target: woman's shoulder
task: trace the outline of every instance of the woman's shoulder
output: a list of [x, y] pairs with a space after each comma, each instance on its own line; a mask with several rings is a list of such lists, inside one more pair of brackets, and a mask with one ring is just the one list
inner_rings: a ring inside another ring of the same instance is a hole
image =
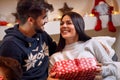
[[50, 56], [50, 60], [53, 60], [57, 61], [62, 59], [63, 57], [62, 53], [61, 52], [58, 52], [54, 53], [54, 54]]
[[53, 54], [49, 57], [57, 57], [62, 54], [61, 53], [61, 52], [57, 52]]
[[94, 39], [96, 38], [92, 38], [84, 43], [87, 45], [91, 44], [89, 45], [95, 45], [99, 44], [98, 40]]

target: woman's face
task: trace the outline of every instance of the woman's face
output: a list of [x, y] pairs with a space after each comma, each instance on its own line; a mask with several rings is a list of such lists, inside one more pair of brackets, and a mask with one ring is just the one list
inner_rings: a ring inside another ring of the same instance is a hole
[[73, 24], [72, 20], [71, 19], [68, 15], [65, 15], [61, 21], [60, 26], [60, 32], [63, 38], [66, 39], [74, 39], [78, 38], [78, 36], [76, 32], [75, 27]]

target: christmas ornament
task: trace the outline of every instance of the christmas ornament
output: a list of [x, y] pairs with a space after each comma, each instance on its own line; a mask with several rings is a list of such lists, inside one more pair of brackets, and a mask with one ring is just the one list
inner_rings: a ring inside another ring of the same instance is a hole
[[96, 31], [98, 31], [102, 29], [102, 23], [100, 17], [102, 15], [108, 15], [108, 19], [109, 17], [108, 22], [109, 23], [107, 23], [109, 31], [114, 32], [116, 32], [116, 29], [114, 25], [113, 24], [112, 19], [112, 15], [113, 7], [107, 4], [108, 3], [104, 0], [95, 0], [94, 6], [92, 10], [92, 14], [94, 14], [96, 16], [97, 20], [95, 28]]
[[73, 10], [73, 8], [68, 6], [66, 2], [64, 3], [64, 7], [59, 9], [63, 14], [69, 12]]

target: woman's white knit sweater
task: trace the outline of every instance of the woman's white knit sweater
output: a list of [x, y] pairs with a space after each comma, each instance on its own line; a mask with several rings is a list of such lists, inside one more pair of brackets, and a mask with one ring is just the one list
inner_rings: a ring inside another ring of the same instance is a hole
[[91, 39], [85, 42], [78, 41], [78, 42], [73, 43], [69, 45], [66, 45], [62, 52], [58, 52], [54, 54], [50, 57], [50, 69], [54, 64], [55, 62], [68, 59], [85, 58], [83, 57], [87, 58], [85, 57], [90, 58], [96, 58], [99, 63], [102, 63], [103, 67], [102, 65], [102, 72], [103, 80], [120, 80], [116, 77], [118, 77], [117, 68], [113, 61], [111, 59], [108, 55], [104, 48], [102, 46], [98, 41], [94, 39]]

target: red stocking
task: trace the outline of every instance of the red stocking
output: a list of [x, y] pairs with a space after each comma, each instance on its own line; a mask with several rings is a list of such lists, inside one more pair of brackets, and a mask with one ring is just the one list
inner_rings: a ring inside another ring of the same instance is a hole
[[101, 21], [99, 17], [97, 17], [97, 23], [95, 27], [96, 32], [97, 31], [100, 31], [102, 28]]
[[114, 32], [116, 32], [116, 29], [114, 25], [113, 24], [112, 19], [112, 15], [110, 13], [109, 16], [108, 27], [109, 31]]
[[114, 32], [116, 32], [116, 29], [111, 20], [110, 22], [109, 20], [108, 25], [109, 31]]

